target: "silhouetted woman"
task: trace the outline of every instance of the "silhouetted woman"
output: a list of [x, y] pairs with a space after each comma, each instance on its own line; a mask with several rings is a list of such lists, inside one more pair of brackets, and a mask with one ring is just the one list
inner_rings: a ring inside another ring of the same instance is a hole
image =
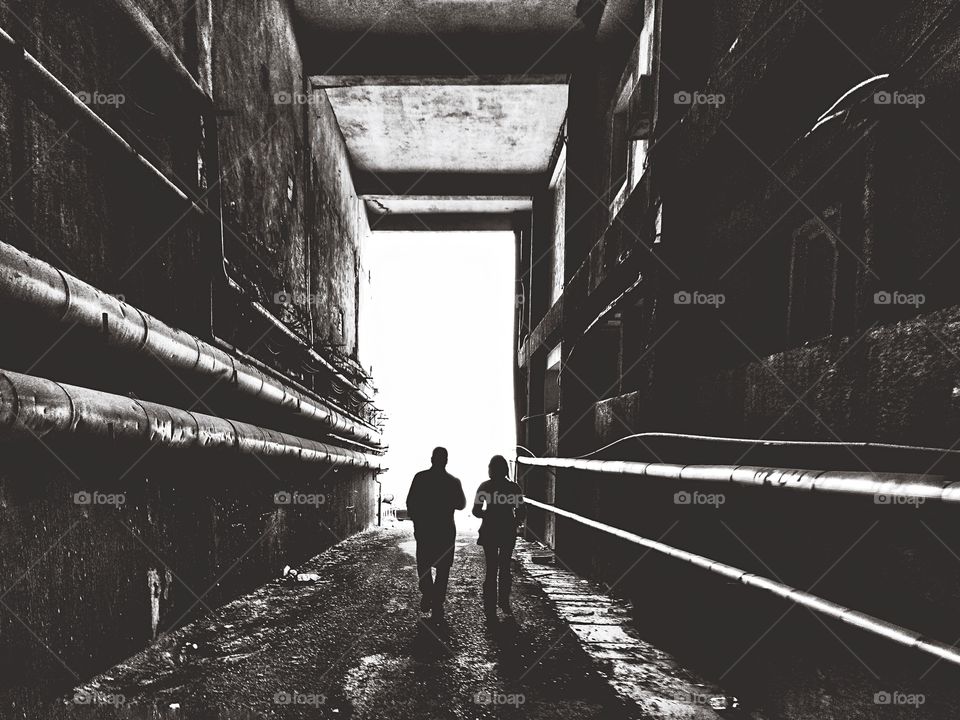
[[488, 469], [489, 480], [479, 485], [474, 502], [472, 514], [482, 519], [478, 542], [485, 549], [486, 571], [483, 587], [484, 610], [488, 617], [495, 618], [497, 604], [507, 615], [511, 614], [509, 599], [511, 587], [511, 558], [516, 540], [516, 528], [523, 520], [525, 512], [522, 490], [519, 485], [508, 478], [509, 466], [504, 457], [497, 455], [491, 459]]

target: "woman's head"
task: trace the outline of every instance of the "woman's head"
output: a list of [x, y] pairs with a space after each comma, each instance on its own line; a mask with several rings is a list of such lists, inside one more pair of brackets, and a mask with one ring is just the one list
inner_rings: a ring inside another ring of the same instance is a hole
[[504, 479], [508, 477], [509, 473], [509, 466], [505, 458], [500, 455], [496, 455], [491, 458], [488, 468], [489, 479], [493, 480]]

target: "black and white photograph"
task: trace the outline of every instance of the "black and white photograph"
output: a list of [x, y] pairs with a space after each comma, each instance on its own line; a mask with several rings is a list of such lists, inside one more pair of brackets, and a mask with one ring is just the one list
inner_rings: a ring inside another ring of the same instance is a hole
[[0, 720], [960, 720], [960, 0], [0, 0]]

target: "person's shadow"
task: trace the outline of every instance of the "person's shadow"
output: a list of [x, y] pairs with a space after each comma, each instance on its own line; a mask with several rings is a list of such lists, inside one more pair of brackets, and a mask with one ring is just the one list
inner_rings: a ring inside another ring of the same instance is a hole
[[496, 647], [498, 661], [501, 671], [506, 678], [519, 677], [524, 671], [522, 658], [523, 654], [519, 646], [521, 641], [521, 628], [513, 616], [499, 620], [487, 619], [486, 624], [486, 633]]
[[417, 619], [415, 636], [410, 640], [409, 655], [418, 662], [432, 664], [453, 653], [451, 642], [450, 628], [446, 621], [435, 622], [427, 619]]

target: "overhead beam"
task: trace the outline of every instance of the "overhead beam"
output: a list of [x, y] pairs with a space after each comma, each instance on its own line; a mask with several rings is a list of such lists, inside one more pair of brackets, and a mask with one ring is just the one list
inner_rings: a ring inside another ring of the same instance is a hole
[[357, 194], [363, 196], [376, 195], [500, 197], [509, 196], [530, 197], [547, 184], [546, 174], [515, 174], [440, 172], [396, 172], [378, 173], [354, 170], [353, 176]]
[[578, 62], [589, 49], [590, 38], [586, 32], [573, 31], [558, 39], [538, 33], [493, 34], [475, 33], [458, 33], [439, 36], [428, 34], [421, 36], [348, 33], [332, 33], [304, 26], [299, 34], [305, 73], [311, 76], [408, 76], [469, 79], [499, 77], [512, 77], [515, 85], [525, 78], [564, 76], [574, 71]]
[[451, 76], [429, 75], [400, 75], [396, 74], [378, 75], [316, 75], [309, 78], [313, 89], [373, 86], [467, 86], [500, 85], [547, 85], [566, 84], [570, 75], [562, 73], [548, 74], [478, 75], [455, 75]]
[[514, 231], [517, 226], [517, 213], [442, 213], [420, 214], [405, 213], [403, 214], [370, 215], [370, 223], [372, 231], [405, 232], [463, 232], [486, 231]]

